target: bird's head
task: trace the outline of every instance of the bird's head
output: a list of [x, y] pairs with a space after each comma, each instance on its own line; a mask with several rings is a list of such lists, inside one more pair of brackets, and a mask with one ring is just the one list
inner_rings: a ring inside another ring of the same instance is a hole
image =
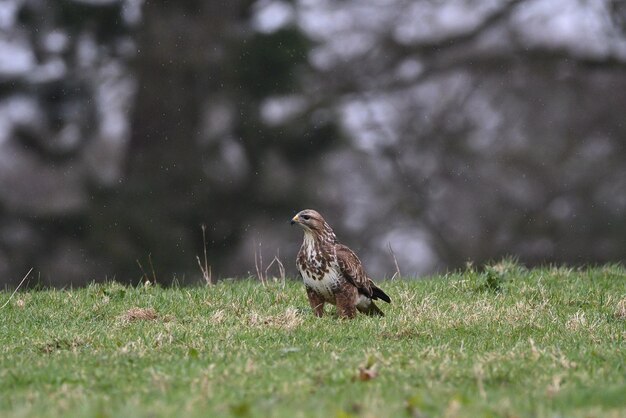
[[291, 225], [297, 224], [304, 229], [305, 233], [312, 233], [315, 235], [319, 235], [332, 236], [334, 240], [334, 234], [331, 227], [326, 222], [322, 216], [317, 211], [310, 209], [306, 209], [301, 211], [292, 218]]

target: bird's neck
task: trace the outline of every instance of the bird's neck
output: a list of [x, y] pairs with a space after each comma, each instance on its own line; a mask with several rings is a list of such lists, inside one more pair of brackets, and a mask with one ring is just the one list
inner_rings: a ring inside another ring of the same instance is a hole
[[332, 229], [327, 229], [320, 232], [308, 230], [305, 230], [304, 235], [304, 241], [303, 243], [305, 247], [313, 249], [314, 248], [319, 247], [321, 243], [336, 243], [337, 239]]
[[307, 250], [311, 250], [315, 248], [316, 246], [316, 234], [315, 234], [311, 231], [305, 231], [304, 234], [303, 247], [307, 249]]

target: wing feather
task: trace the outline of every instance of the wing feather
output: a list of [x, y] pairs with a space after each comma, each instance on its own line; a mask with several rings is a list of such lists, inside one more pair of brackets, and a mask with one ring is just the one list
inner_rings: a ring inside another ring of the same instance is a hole
[[359, 290], [359, 292], [369, 297], [372, 297], [372, 283], [365, 273], [361, 263], [355, 253], [346, 246], [342, 244], [336, 244], [336, 252], [337, 260], [343, 276]]
[[375, 300], [381, 299], [389, 304], [391, 301], [388, 295], [373, 282], [365, 273], [362, 264], [356, 254], [346, 246], [342, 244], [335, 244], [336, 254], [339, 266], [344, 277], [357, 288], [359, 292]]

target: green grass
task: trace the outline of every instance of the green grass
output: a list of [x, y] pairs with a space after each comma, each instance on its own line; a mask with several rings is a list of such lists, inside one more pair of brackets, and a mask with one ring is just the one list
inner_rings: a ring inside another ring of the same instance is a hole
[[[392, 305], [380, 304], [386, 315], [383, 319], [360, 316], [352, 321], [339, 320], [330, 306], [324, 319], [313, 318], [300, 282], [272, 283], [265, 287], [254, 281], [224, 281], [215, 286], [186, 288], [128, 287], [113, 283], [92, 285], [83, 289], [18, 292], [0, 314], [0, 417], [217, 416], [377, 416], [416, 416], [625, 417], [626, 409], [626, 270], [615, 265], [581, 270], [555, 269], [527, 270], [505, 261], [482, 272], [469, 271], [420, 281], [402, 280], [382, 282], [381, 287], [392, 297]], [[154, 309], [157, 319], [134, 320], [125, 314], [133, 307]], [[0, 293], [0, 306], [9, 298], [9, 291]]]

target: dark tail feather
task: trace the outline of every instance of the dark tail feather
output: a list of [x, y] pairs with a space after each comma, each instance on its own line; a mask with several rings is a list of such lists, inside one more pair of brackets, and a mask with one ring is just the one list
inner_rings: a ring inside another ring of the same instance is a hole
[[388, 303], [392, 303], [390, 298], [383, 290], [379, 288], [374, 284], [372, 282], [371, 290], [372, 288], [372, 299], [380, 299]]

